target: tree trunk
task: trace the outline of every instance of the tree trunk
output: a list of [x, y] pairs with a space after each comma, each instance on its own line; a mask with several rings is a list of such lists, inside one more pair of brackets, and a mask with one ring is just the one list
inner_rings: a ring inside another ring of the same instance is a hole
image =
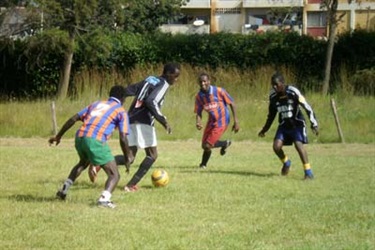
[[325, 74], [322, 89], [322, 95], [327, 95], [329, 90], [329, 86], [331, 71], [331, 65], [334, 46], [336, 35], [337, 20], [337, 16], [338, 0], [330, 0], [332, 1], [327, 1], [324, 3], [328, 10], [328, 24], [329, 30], [328, 43], [326, 55]]
[[57, 97], [60, 101], [66, 98], [68, 90], [70, 77], [71, 68], [73, 57], [74, 38], [74, 34], [70, 34], [69, 37], [71, 46], [65, 54], [64, 56], [64, 60], [63, 67], [61, 70], [59, 83], [58, 88], [58, 92]]
[[323, 85], [322, 90], [322, 95], [327, 95], [329, 90], [329, 86], [331, 70], [331, 65], [334, 47], [336, 35], [335, 34], [336, 28], [336, 24], [334, 23], [332, 23], [329, 28], [329, 37], [327, 50], [326, 55], [326, 57], [325, 72]]

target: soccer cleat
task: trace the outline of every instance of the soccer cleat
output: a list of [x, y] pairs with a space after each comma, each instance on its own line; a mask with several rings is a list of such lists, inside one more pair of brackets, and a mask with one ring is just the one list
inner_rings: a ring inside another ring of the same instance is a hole
[[60, 199], [61, 200], [65, 200], [66, 196], [66, 194], [64, 194], [60, 189], [56, 194], [56, 198]]
[[291, 161], [288, 159], [283, 165], [282, 169], [281, 170], [281, 175], [285, 176], [288, 175], [291, 165]]
[[202, 164], [200, 164], [199, 167], [201, 169], [206, 169], [206, 166]]
[[132, 185], [134, 186], [125, 186], [124, 189], [125, 192], [129, 193], [138, 191], [139, 187], [136, 185]]
[[97, 204], [99, 207], [105, 207], [114, 209], [116, 206], [112, 201], [98, 201]]
[[314, 178], [313, 174], [308, 174], [310, 175], [305, 174], [304, 179], [305, 180], [313, 180]]
[[222, 147], [221, 146], [220, 155], [225, 155], [226, 153], [226, 149], [231, 145], [231, 141], [229, 140], [227, 140], [226, 143], [226, 145]]
[[99, 166], [90, 165], [89, 167], [88, 174], [91, 182], [94, 183], [95, 183], [97, 179], [98, 173], [100, 171], [101, 167]]

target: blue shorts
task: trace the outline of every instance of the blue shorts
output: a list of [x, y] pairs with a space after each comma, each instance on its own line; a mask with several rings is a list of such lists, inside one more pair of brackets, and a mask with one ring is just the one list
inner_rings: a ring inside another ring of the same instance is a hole
[[294, 143], [292, 142], [299, 141], [303, 143], [303, 144], [307, 144], [308, 142], [307, 134], [306, 131], [306, 127], [299, 127], [288, 129], [290, 128], [286, 128], [279, 126], [275, 135], [274, 140], [278, 140], [276, 139], [282, 140], [284, 145], [291, 145]]

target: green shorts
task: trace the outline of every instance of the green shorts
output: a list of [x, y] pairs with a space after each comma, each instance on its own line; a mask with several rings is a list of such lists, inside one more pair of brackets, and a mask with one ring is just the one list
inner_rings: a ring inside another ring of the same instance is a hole
[[104, 143], [92, 138], [80, 137], [76, 137], [75, 140], [75, 147], [79, 156], [81, 160], [86, 160], [90, 161], [91, 164], [96, 165], [103, 165], [109, 162], [114, 160], [114, 158], [109, 147], [107, 143]]

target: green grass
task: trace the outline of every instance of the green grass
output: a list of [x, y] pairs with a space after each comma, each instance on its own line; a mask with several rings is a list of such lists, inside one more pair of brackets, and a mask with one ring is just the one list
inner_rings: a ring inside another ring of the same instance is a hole
[[[196, 169], [202, 155], [198, 140], [159, 141], [159, 157], [153, 168], [165, 168], [170, 176], [170, 184], [165, 188], [152, 188], [151, 183], [151, 170], [140, 183], [141, 189], [138, 193], [124, 194], [121, 189], [129, 178], [121, 167], [122, 178], [119, 186], [113, 195], [113, 200], [118, 206], [115, 210], [98, 208], [94, 205], [103, 188], [106, 177], [101, 171], [96, 184], [90, 183], [87, 172], [83, 173], [70, 190], [66, 203], [54, 199], [54, 195], [77, 160], [72, 139], [64, 139], [58, 147], [49, 147], [46, 138], [0, 138], [0, 188], [1, 232], [0, 245], [5, 249], [204, 249], [375, 249], [375, 178], [375, 148], [373, 144], [323, 144], [315, 142], [307, 145], [310, 161], [316, 177], [314, 181], [304, 181], [301, 163], [293, 147], [285, 147], [286, 152], [294, 163], [289, 176], [283, 177], [279, 175], [281, 164], [273, 154], [270, 142], [242, 140], [234, 142], [225, 156], [221, 157], [216, 149], [213, 154], [207, 170]], [[114, 153], [121, 152], [116, 139], [110, 141]], [[135, 171], [144, 155], [141, 151], [131, 171]]]

